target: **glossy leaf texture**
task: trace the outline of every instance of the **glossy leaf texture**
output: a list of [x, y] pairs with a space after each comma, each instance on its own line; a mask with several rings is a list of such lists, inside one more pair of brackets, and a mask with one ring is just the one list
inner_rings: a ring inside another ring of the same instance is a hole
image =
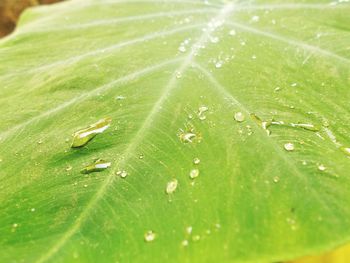
[[[327, 251], [350, 240], [349, 136], [350, 62], [350, 5], [345, 1], [202, 1], [186, 0], [172, 1], [74, 0], [47, 7], [34, 8], [25, 12], [15, 33], [0, 42], [0, 181], [0, 230], [0, 262], [275, 262]], [[110, 127], [83, 147], [71, 150], [72, 134], [109, 116], [112, 120]], [[99, 172], [84, 174], [79, 172], [97, 159], [111, 162], [111, 166]]]

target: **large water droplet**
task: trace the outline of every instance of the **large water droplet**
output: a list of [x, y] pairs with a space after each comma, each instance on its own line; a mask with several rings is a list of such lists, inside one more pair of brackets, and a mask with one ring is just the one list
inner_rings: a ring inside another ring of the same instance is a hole
[[178, 185], [178, 183], [177, 179], [172, 179], [172, 180], [168, 182], [166, 188], [166, 192], [167, 194], [171, 194], [174, 193]]
[[94, 172], [99, 172], [104, 170], [111, 166], [111, 162], [108, 162], [102, 159], [96, 159], [94, 163], [87, 166], [82, 170], [81, 169], [81, 173], [86, 174], [88, 174]]
[[73, 140], [71, 146], [72, 148], [81, 147], [85, 145], [91, 140], [98, 134], [103, 132], [109, 127], [111, 122], [111, 118], [104, 118], [86, 128], [82, 129], [78, 131], [73, 134]]

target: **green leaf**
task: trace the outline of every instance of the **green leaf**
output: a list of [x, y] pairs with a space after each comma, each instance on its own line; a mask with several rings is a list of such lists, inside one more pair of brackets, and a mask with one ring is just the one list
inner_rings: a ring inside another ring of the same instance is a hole
[[[274, 262], [329, 250], [350, 240], [349, 140], [350, 58], [350, 5], [344, 1], [286, 1], [212, 2], [188, 0], [174, 1], [121, 1], [74, 0], [51, 6], [31, 9], [25, 12], [15, 33], [0, 42], [0, 138], [1, 217], [0, 262]], [[77, 149], [71, 149], [72, 134], [107, 117], [112, 117], [111, 127], [99, 134], [85, 146]], [[100, 158], [112, 166], [99, 172], [81, 174], [82, 169]]]

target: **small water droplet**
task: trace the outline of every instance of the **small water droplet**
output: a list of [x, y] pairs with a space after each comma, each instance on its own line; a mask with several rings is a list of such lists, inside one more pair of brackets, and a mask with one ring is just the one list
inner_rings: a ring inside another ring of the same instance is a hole
[[104, 170], [111, 166], [111, 163], [106, 161], [102, 159], [96, 159], [95, 162], [87, 166], [82, 170], [81, 169], [81, 173], [86, 174], [88, 174], [94, 172], [99, 172]]
[[218, 43], [219, 42], [219, 38], [217, 37], [211, 37], [210, 39], [211, 43]]
[[72, 165], [71, 167], [70, 165], [66, 167], [65, 170], [68, 171], [72, 170]]
[[278, 183], [280, 179], [278, 176], [276, 176], [273, 178], [273, 182]]
[[38, 144], [42, 144], [43, 142], [42, 138], [41, 140], [40, 138], [37, 142]]
[[293, 83], [289, 86], [294, 87], [298, 86], [297, 85], [297, 83]]
[[167, 194], [171, 194], [174, 193], [178, 185], [178, 183], [177, 179], [172, 179], [172, 180], [168, 182], [166, 188], [166, 192]]
[[17, 228], [18, 226], [17, 222], [16, 224], [15, 222], [12, 226], [13, 228]]
[[230, 29], [229, 35], [234, 36], [236, 35], [236, 32], [233, 28], [231, 31]]
[[183, 240], [181, 243], [181, 245], [185, 247], [189, 245], [189, 244], [188, 240]]
[[194, 179], [198, 177], [199, 175], [199, 170], [197, 169], [193, 169], [191, 170], [189, 175], [191, 179]]
[[120, 95], [116, 97], [116, 100], [122, 100], [126, 99], [126, 97], [121, 95]]
[[144, 240], [147, 242], [151, 242], [155, 240], [156, 236], [156, 234], [151, 230], [149, 231], [147, 231], [144, 235]]
[[318, 166], [318, 170], [323, 171], [325, 171], [327, 169], [323, 164], [319, 164]]
[[144, 155], [142, 154], [140, 154], [139, 157], [139, 159], [144, 159]]
[[35, 208], [31, 208], [31, 212], [35, 212], [36, 209]]
[[186, 47], [184, 45], [180, 45], [178, 49], [180, 52], [186, 52]]
[[285, 144], [284, 145], [284, 149], [287, 151], [294, 151], [295, 148], [293, 143], [287, 143]]
[[193, 159], [193, 163], [196, 165], [198, 165], [200, 163], [200, 159], [196, 157], [196, 158]]
[[178, 79], [182, 77], [182, 73], [180, 71], [176, 71], [176, 78], [178, 78]]
[[234, 119], [238, 122], [243, 122], [245, 119], [245, 117], [243, 113], [241, 112], [236, 112], [234, 115]]
[[254, 15], [251, 19], [252, 22], [258, 22], [260, 19], [260, 17], [256, 15]]
[[123, 178], [127, 177], [128, 173], [124, 170], [120, 170], [116, 172], [116, 175], [121, 176], [119, 177]]
[[83, 187], [86, 188], [89, 186], [86, 184], [84, 184]]
[[192, 233], [193, 227], [192, 226], [188, 226], [186, 229], [186, 233], [190, 235]]
[[201, 235], [194, 235], [192, 238], [193, 241], [195, 242], [199, 241], [201, 237], [199, 236]]
[[109, 127], [112, 120], [111, 118], [104, 118], [86, 128], [82, 129], [78, 131], [73, 134], [73, 141], [71, 145], [72, 148], [81, 147], [85, 145], [91, 140], [98, 134], [103, 132]]
[[217, 61], [215, 64], [216, 69], [217, 68], [221, 68], [223, 64], [223, 62], [221, 61]]
[[189, 128], [185, 131], [181, 129], [180, 128], [180, 133], [178, 135], [181, 141], [181, 142], [186, 143], [194, 143], [192, 142], [196, 141], [200, 142], [201, 138], [201, 137], [200, 133], [196, 132], [194, 128], [192, 127], [193, 128]]

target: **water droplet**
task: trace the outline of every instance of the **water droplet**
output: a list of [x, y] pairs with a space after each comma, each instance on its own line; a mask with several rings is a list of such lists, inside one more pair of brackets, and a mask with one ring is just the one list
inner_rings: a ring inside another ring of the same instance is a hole
[[229, 35], [234, 36], [236, 35], [236, 32], [233, 28], [231, 31], [230, 29]]
[[199, 175], [199, 170], [197, 169], [193, 169], [191, 170], [189, 175], [191, 179], [194, 179], [198, 177]]
[[319, 164], [318, 166], [318, 170], [323, 171], [325, 171], [327, 169], [323, 164]]
[[178, 49], [180, 52], [186, 52], [186, 47], [184, 45], [180, 45]]
[[71, 167], [70, 165], [66, 167], [65, 170], [68, 171], [72, 170], [72, 165]]
[[290, 123], [290, 126], [300, 128], [311, 131], [319, 131], [319, 127], [316, 127], [315, 125], [307, 123], [300, 123], [294, 124], [296, 123]]
[[122, 177], [120, 178], [124, 178], [127, 177], [128, 173], [124, 170], [120, 170], [116, 172], [116, 175]]
[[252, 22], [258, 22], [260, 19], [260, 17], [256, 15], [254, 15], [251, 19]]
[[176, 78], [178, 78], [178, 79], [182, 77], [182, 73], [180, 71], [176, 71]]
[[193, 159], [193, 163], [196, 165], [198, 165], [200, 163], [200, 159], [196, 157], [196, 158]]
[[243, 113], [241, 112], [236, 112], [234, 115], [234, 119], [238, 122], [243, 122], [245, 119], [245, 117]]
[[257, 58], [256, 55], [252, 55], [252, 59], [255, 60]]
[[189, 244], [188, 240], [183, 240], [181, 243], [182, 246], [188, 246]]
[[126, 99], [126, 97], [121, 95], [120, 95], [116, 97], [116, 100], [122, 100]]
[[188, 226], [186, 229], [186, 233], [190, 235], [192, 233], [193, 227], [192, 226]]
[[177, 179], [172, 179], [172, 180], [168, 182], [166, 188], [166, 192], [167, 194], [171, 194], [174, 193], [178, 185], [178, 183]]
[[156, 234], [151, 230], [149, 231], [147, 231], [144, 235], [144, 240], [147, 242], [151, 242], [155, 240], [156, 236]]
[[180, 139], [183, 143], [194, 143], [192, 142], [196, 141], [200, 142], [201, 138], [201, 137], [200, 133], [196, 132], [194, 128], [190, 128], [185, 131], [181, 129], [180, 128], [180, 133], [178, 135]]
[[200, 115], [207, 111], [208, 111], [209, 108], [207, 106], [203, 105], [204, 106], [200, 106], [198, 110], [198, 115]]
[[210, 39], [211, 43], [218, 43], [219, 42], [219, 38], [217, 37], [211, 37]]
[[31, 208], [31, 212], [35, 212], [36, 209], [35, 208]]
[[85, 145], [91, 140], [98, 134], [103, 132], [109, 127], [111, 122], [111, 118], [104, 118], [86, 128], [82, 129], [78, 131], [73, 134], [73, 141], [71, 145], [72, 148], [81, 147]]
[[86, 188], [89, 186], [86, 184], [84, 184], [83, 187]]
[[273, 182], [278, 183], [280, 179], [278, 176], [276, 176], [273, 178]]
[[139, 157], [139, 159], [144, 159], [144, 155], [142, 154], [140, 154]]
[[221, 68], [223, 64], [223, 62], [221, 61], [217, 61], [215, 64], [216, 69], [217, 68]]
[[293, 83], [289, 86], [294, 87], [298, 86], [297, 85], [297, 83]]
[[350, 148], [346, 147], [342, 147], [340, 148], [346, 155], [350, 156]]
[[193, 241], [195, 242], [199, 241], [201, 237], [199, 236], [201, 235], [194, 235], [192, 238]]
[[42, 138], [41, 140], [40, 138], [37, 142], [38, 144], [42, 144], [43, 142]]
[[287, 151], [294, 151], [295, 148], [293, 143], [287, 143], [285, 144], [284, 145], [284, 149]]
[[95, 162], [87, 166], [82, 170], [81, 169], [81, 173], [86, 174], [88, 174], [94, 172], [99, 172], [104, 170], [111, 166], [111, 163], [106, 161], [102, 159], [96, 159]]
[[17, 228], [18, 226], [17, 222], [16, 224], [15, 222], [12, 226], [13, 228]]

